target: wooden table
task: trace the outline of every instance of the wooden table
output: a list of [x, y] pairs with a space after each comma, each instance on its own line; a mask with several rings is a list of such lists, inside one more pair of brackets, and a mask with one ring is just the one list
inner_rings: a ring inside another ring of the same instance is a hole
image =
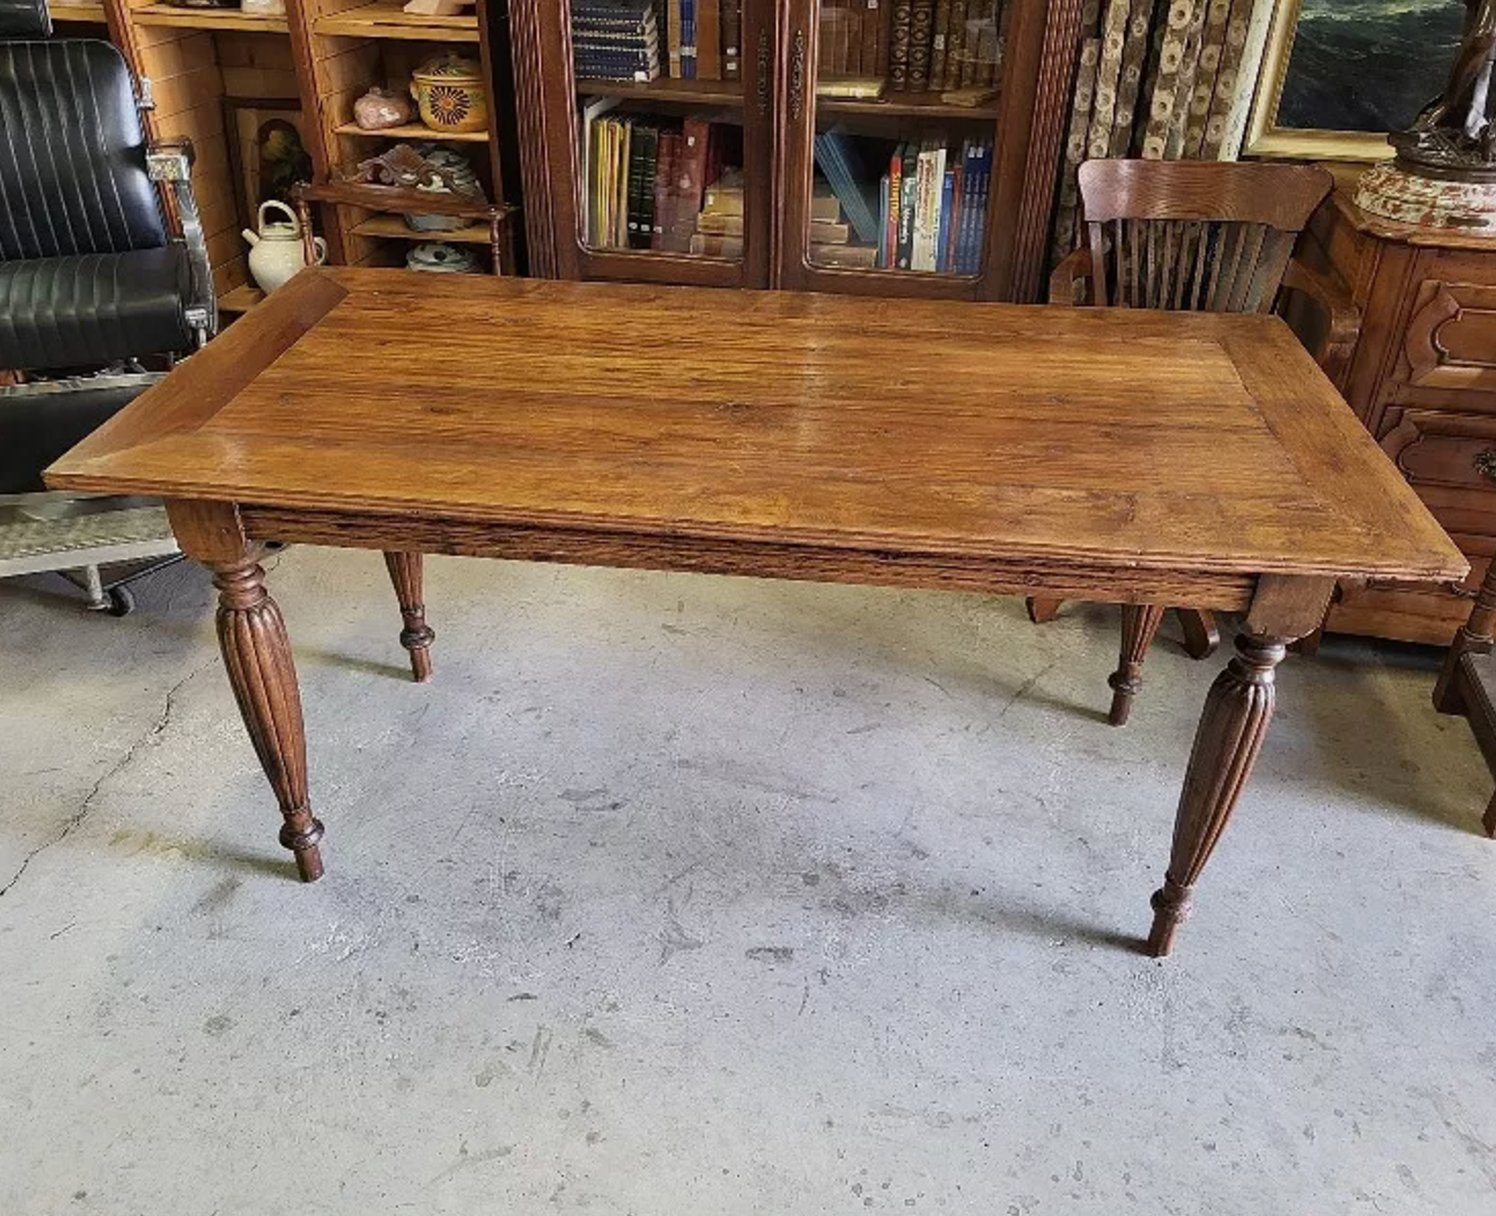
[[1154, 897], [1150, 951], [1166, 954], [1202, 870], [1246, 782], [1274, 707], [1274, 670], [1288, 643], [1318, 626], [1337, 579], [1458, 580], [1468, 565], [1282, 323], [1270, 317], [1057, 308], [416, 275], [374, 270], [312, 269], [292, 281], [53, 466], [47, 481], [68, 489], [163, 495], [181, 548], [214, 571], [223, 658], [247, 727], [285, 817], [280, 837], [307, 881], [320, 877], [322, 828], [309, 803], [301, 709], [288, 637], [259, 563], [266, 540], [384, 549], [391, 565], [418, 676], [429, 670], [419, 553], [436, 552], [598, 565], [1202, 607], [1246, 614], [1236, 653], [1209, 690], [1184, 781], [1166, 879]]

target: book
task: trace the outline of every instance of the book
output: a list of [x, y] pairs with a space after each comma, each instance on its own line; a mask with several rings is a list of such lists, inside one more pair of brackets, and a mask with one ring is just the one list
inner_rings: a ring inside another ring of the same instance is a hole
[[676, 251], [687, 250], [703, 199], [710, 127], [704, 119], [690, 117], [683, 122], [680, 147], [675, 166], [671, 238], [664, 247]]
[[862, 242], [873, 243], [877, 240], [877, 200], [875, 196], [877, 177], [863, 165], [855, 140], [835, 128], [814, 135], [814, 160], [840, 204], [841, 208]]
[[886, 74], [886, 65], [879, 64], [879, 53], [883, 30], [886, 25], [886, 10], [880, 6], [880, 0], [853, 0], [863, 6], [860, 16], [861, 42], [861, 75], [882, 80]]
[[956, 89], [961, 87], [963, 66], [967, 58], [966, 31], [968, 0], [951, 0], [951, 4], [946, 33], [944, 89]]
[[673, 79], [682, 79], [682, 0], [663, 0], [666, 7], [667, 49], [669, 77]]
[[879, 216], [880, 234], [875, 262], [876, 268], [885, 268], [888, 264], [887, 260], [888, 250], [888, 231], [890, 220], [890, 204], [889, 193], [890, 175], [885, 173], [880, 180], [880, 211]]
[[955, 188], [957, 173], [954, 168], [946, 168], [942, 176], [938, 223], [937, 227], [935, 269], [943, 273], [952, 269], [953, 234], [957, 215]]
[[654, 182], [654, 205], [651, 249], [668, 250], [667, 234], [674, 231], [675, 196], [674, 185], [678, 168], [681, 132], [662, 129], [658, 136], [657, 164]]
[[933, 23], [934, 0], [913, 0], [911, 11], [908, 51], [908, 89], [917, 93], [928, 89], [931, 42]]
[[736, 80], [741, 78], [741, 0], [720, 0], [720, 15], [722, 50], [722, 69], [723, 79]]
[[893, 91], [904, 91], [908, 89], [908, 72], [913, 0], [892, 0], [888, 72], [889, 88]]
[[839, 244], [827, 244], [815, 243], [813, 239], [808, 249], [810, 260], [813, 264], [834, 268], [857, 269], [874, 269], [878, 264], [879, 251], [875, 246]]
[[829, 185], [822, 181], [817, 181], [813, 187], [811, 203], [811, 217], [813, 221], [828, 222], [838, 222], [843, 218], [839, 199]]
[[897, 269], [911, 269], [914, 231], [914, 215], [916, 207], [917, 169], [918, 148], [911, 142], [906, 142], [903, 146], [900, 176], [899, 221], [894, 263]]
[[694, 255], [734, 259], [741, 259], [743, 250], [743, 241], [741, 237], [719, 236], [700, 234], [691, 234], [685, 251]]
[[896, 266], [899, 237], [902, 173], [902, 149], [896, 149], [890, 157], [889, 168], [883, 179], [886, 196], [883, 203], [885, 229], [883, 233], [883, 267], [888, 268]]
[[975, 182], [972, 194], [972, 209], [966, 273], [975, 274], [980, 272], [986, 243], [986, 217], [991, 175], [991, 146], [983, 144], [976, 147], [974, 161]]
[[681, 14], [681, 78], [686, 79], [695, 79], [697, 63], [696, 37], [697, 33], [697, 8], [698, 0], [680, 0]]
[[696, 57], [696, 75], [698, 79], [719, 80], [723, 78], [722, 69], [720, 16], [720, 0], [697, 0], [697, 19], [695, 43]]
[[952, 0], [935, 0], [928, 75], [929, 87], [932, 91], [940, 91], [946, 87], [949, 32], [952, 18]]

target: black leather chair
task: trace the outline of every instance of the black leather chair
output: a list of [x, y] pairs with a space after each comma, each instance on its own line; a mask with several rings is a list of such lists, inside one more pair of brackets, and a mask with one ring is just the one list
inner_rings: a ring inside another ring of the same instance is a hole
[[[47, 39], [51, 24], [43, 0], [0, 0], [0, 179], [0, 368], [30, 371], [106, 364], [114, 360], [186, 353], [216, 329], [216, 313], [206, 247], [190, 187], [191, 149], [185, 142], [147, 148], [129, 70], [116, 47], [88, 39]], [[156, 183], [170, 188], [183, 237], [171, 237]]]
[[[149, 385], [160, 373], [119, 374], [119, 364], [188, 354], [216, 332], [217, 317], [206, 247], [190, 185], [191, 149], [187, 142], [147, 146], [130, 72], [117, 49], [99, 40], [48, 39], [51, 24], [44, 0], [0, 0], [0, 368], [26, 381], [0, 390], [0, 576], [47, 570], [77, 571], [94, 607], [128, 611], [123, 584], [144, 571], [136, 569], [106, 586], [100, 563], [161, 557], [175, 551], [160, 504], [45, 493], [40, 471]], [[172, 235], [161, 191], [169, 191], [181, 236]]]

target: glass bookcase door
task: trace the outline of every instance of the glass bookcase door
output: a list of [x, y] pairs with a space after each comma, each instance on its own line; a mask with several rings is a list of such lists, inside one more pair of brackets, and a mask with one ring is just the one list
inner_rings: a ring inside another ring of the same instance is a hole
[[811, 37], [791, 51], [790, 107], [798, 110], [803, 87], [811, 128], [811, 187], [802, 227], [804, 263], [810, 268], [976, 277], [983, 268], [1006, 20], [1004, 0], [810, 0]]
[[579, 239], [588, 252], [742, 261], [754, 169], [745, 116], [745, 82], [756, 70], [743, 59], [744, 0], [562, 0], [569, 26], [572, 75], [576, 93]]

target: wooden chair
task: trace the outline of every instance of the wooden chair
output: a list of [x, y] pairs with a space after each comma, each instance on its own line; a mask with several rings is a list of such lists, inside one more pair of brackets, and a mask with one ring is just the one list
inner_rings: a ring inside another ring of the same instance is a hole
[[[1496, 561], [1492, 561], [1483, 581], [1468, 621], [1458, 632], [1447, 654], [1433, 694], [1434, 705], [1441, 713], [1465, 716], [1492, 772], [1496, 777], [1496, 657], [1493, 653], [1493, 633], [1496, 629]], [[1496, 838], [1496, 793], [1484, 813], [1483, 825], [1487, 835]]]
[[[1311, 349], [1328, 376], [1338, 384], [1348, 366], [1359, 328], [1359, 314], [1345, 289], [1291, 256], [1298, 234], [1334, 185], [1330, 172], [1318, 167], [1279, 164], [1097, 159], [1080, 165], [1079, 183], [1088, 241], [1057, 265], [1050, 282], [1050, 304], [1240, 312], [1271, 312], [1288, 290], [1302, 293], [1313, 304], [1320, 339]], [[1108, 721], [1119, 726], [1126, 722], [1147, 652], [1168, 605], [1124, 604], [1119, 667], [1108, 679], [1114, 694]], [[1209, 612], [1179, 607], [1188, 653], [1201, 659], [1215, 650], [1219, 636]], [[1028, 603], [1030, 618], [1038, 624], [1053, 618], [1061, 601], [1031, 596]]]

